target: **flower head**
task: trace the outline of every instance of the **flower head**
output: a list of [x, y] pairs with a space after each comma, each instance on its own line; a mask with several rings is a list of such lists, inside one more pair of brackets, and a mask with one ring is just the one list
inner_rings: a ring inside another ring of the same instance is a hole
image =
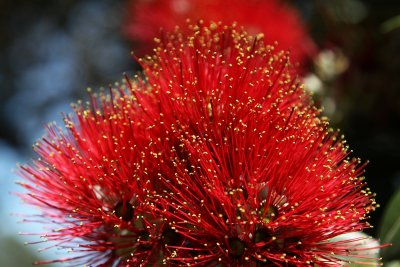
[[65, 116], [66, 133], [54, 127], [48, 128], [48, 136], [38, 143], [36, 150], [40, 158], [31, 165], [21, 167], [21, 173], [30, 182], [22, 184], [30, 191], [24, 198], [43, 209], [42, 216], [60, 226], [45, 237], [58, 242], [61, 246], [77, 250], [81, 254], [57, 261], [73, 260], [91, 265], [116, 266], [272, 266], [337, 266], [346, 261], [364, 263], [354, 239], [336, 240], [338, 236], [367, 228], [368, 213], [375, 208], [373, 194], [366, 189], [362, 178], [363, 166], [358, 159], [351, 159], [345, 142], [329, 129], [327, 120], [319, 117], [319, 112], [312, 104], [295, 75], [287, 54], [264, 42], [261, 36], [252, 37], [238, 27], [212, 23], [209, 27], [200, 22], [186, 29], [163, 34], [153, 56], [139, 59], [145, 73], [133, 81], [126, 80], [109, 94], [92, 95], [92, 102], [85, 108], [81, 103], [75, 107], [75, 116]]
[[280, 0], [230, 0], [228, 5], [225, 0], [149, 0], [140, 0], [136, 1], [132, 1], [127, 14], [127, 25], [125, 29], [128, 37], [134, 41], [140, 42], [145, 49], [153, 48], [152, 44], [153, 38], [157, 35], [161, 28], [168, 31], [173, 29], [176, 25], [184, 25], [187, 19], [194, 21], [202, 19], [207, 22], [214, 21], [221, 21], [225, 24], [231, 24], [235, 22], [242, 26], [252, 35], [263, 33], [268, 43], [278, 42], [277, 48], [291, 51], [292, 62], [299, 62], [303, 67], [312, 57], [316, 51], [315, 45], [309, 36], [306, 30], [305, 24], [296, 9], [284, 3]]
[[363, 166], [358, 159], [350, 159], [348, 149], [343, 140], [329, 128], [327, 120], [319, 117], [319, 113], [303, 90], [289, 63], [287, 54], [276, 51], [276, 47], [265, 45], [260, 37], [251, 37], [238, 28], [212, 24], [207, 28], [200, 24], [191, 28], [193, 36], [185, 37], [180, 34], [164, 35], [153, 59], [141, 61], [150, 84], [154, 85], [159, 94], [161, 106], [164, 111], [163, 124], [169, 129], [168, 140], [175, 140], [181, 145], [171, 147], [163, 141], [157, 146], [170, 160], [159, 163], [161, 181], [169, 193], [160, 197], [160, 202], [171, 208], [159, 211], [172, 228], [186, 239], [176, 247], [175, 257], [169, 260], [174, 263], [195, 266], [251, 266], [264, 263], [268, 266], [308, 266], [313, 263], [319, 266], [337, 266], [346, 257], [362, 263], [363, 258], [357, 258], [357, 249], [352, 240], [336, 242], [331, 239], [349, 232], [359, 231], [368, 226], [366, 222], [367, 214], [374, 209], [373, 195], [365, 188], [362, 176]]
[[[75, 116], [64, 116], [65, 131], [55, 125], [48, 125], [47, 136], [37, 142], [34, 148], [39, 157], [32, 164], [20, 167], [21, 175], [27, 179], [29, 183], [21, 183], [29, 192], [22, 197], [29, 203], [42, 208], [43, 212], [41, 216], [53, 227], [52, 231], [43, 235], [47, 240], [56, 242], [55, 246], [72, 250], [77, 255], [48, 262], [73, 261], [77, 264], [100, 265], [109, 266], [113, 263], [127, 258], [135, 250], [135, 259], [152, 256], [145, 248], [152, 245], [148, 235], [157, 235], [162, 228], [162, 222], [153, 216], [147, 200], [148, 192], [156, 189], [156, 184], [152, 182], [150, 177], [154, 177], [151, 167], [151, 162], [143, 159], [143, 152], [149, 144], [149, 122], [154, 116], [152, 106], [155, 102], [151, 94], [144, 89], [138, 93], [122, 87], [118, 90], [112, 88], [109, 95], [103, 92], [98, 95], [91, 94], [91, 102], [86, 105], [79, 103], [74, 107]], [[142, 94], [140, 107], [133, 99]]]

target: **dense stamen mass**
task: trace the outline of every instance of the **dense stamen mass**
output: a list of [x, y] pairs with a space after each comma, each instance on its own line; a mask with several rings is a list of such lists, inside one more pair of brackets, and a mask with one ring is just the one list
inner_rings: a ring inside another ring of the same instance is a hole
[[252, 34], [263, 33], [268, 43], [279, 42], [279, 49], [291, 50], [292, 60], [304, 67], [316, 52], [316, 47], [306, 30], [305, 24], [297, 10], [286, 1], [276, 0], [268, 0], [264, 1], [256, 0], [229, 0], [229, 5], [227, 5], [226, 0], [153, 0], [130, 0], [126, 1], [131, 4], [128, 9], [128, 18], [125, 25], [125, 31], [128, 37], [136, 43], [140, 41], [143, 45], [137, 48], [149, 51], [155, 46], [152, 42], [155, 35], [159, 33], [159, 29], [172, 30], [177, 25], [184, 25], [187, 19], [195, 21], [201, 18], [207, 22], [214, 21], [221, 21], [227, 24], [231, 24], [235, 22], [244, 27]]
[[48, 135], [34, 147], [40, 158], [29, 165], [21, 167], [21, 174], [30, 182], [22, 184], [28, 191], [23, 199], [44, 210], [42, 217], [61, 226], [44, 237], [74, 251], [73, 256], [48, 262], [70, 261], [75, 265], [102, 266], [183, 266], [202, 267], [237, 266], [340, 266], [346, 262], [365, 263], [371, 256], [358, 254], [375, 248], [359, 248], [362, 239], [336, 240], [338, 236], [367, 228], [368, 215], [376, 206], [373, 193], [366, 189], [362, 176], [364, 166], [359, 159], [351, 159], [347, 146], [319, 115], [294, 72], [287, 53], [264, 43], [261, 36], [252, 37], [235, 25], [225, 26], [219, 23], [206, 26], [200, 21], [195, 25], [191, 25], [183, 32], [178, 29], [173, 33], [163, 33], [152, 56], [139, 59], [144, 74], [132, 80], [127, 78], [108, 93], [92, 94], [87, 106], [81, 103], [74, 106], [75, 116], [65, 116], [66, 132], [55, 126], [48, 127]]

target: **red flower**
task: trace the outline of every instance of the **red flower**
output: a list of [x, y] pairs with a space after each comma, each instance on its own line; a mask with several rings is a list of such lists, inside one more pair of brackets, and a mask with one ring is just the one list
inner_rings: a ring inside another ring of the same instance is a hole
[[[47, 127], [48, 135], [35, 145], [35, 151], [40, 157], [29, 166], [21, 166], [21, 175], [30, 182], [21, 184], [30, 192], [23, 197], [27, 202], [43, 209], [42, 218], [55, 229], [43, 235], [47, 240], [56, 242], [55, 246], [71, 250], [77, 254], [70, 257], [49, 261], [54, 262], [72, 261], [76, 264], [110, 266], [116, 262], [125, 261], [136, 267], [139, 260], [144, 262], [160, 252], [158, 245], [150, 236], [159, 236], [163, 228], [163, 223], [158, 216], [154, 218], [149, 200], [150, 193], [158, 187], [152, 180], [157, 177], [153, 174], [151, 163], [144, 158], [144, 153], [150, 141], [151, 122], [160, 112], [154, 113], [153, 105], [157, 103], [151, 92], [144, 89], [140, 93], [123, 86], [118, 89], [111, 89], [111, 95], [102, 93], [98, 96], [91, 95], [91, 104], [85, 107], [81, 104], [74, 106], [75, 116], [64, 116], [66, 132], [54, 125]], [[134, 97], [141, 98], [140, 106], [135, 102]], [[133, 252], [135, 257], [131, 258]]]
[[297, 10], [279, 0], [230, 0], [228, 4], [225, 0], [134, 0], [128, 8], [127, 17], [127, 24], [125, 31], [129, 38], [140, 43], [143, 50], [142, 52], [148, 53], [154, 47], [153, 42], [154, 36], [157, 36], [161, 28], [168, 31], [173, 30], [176, 25], [183, 26], [188, 18], [194, 21], [201, 19], [207, 21], [221, 21], [225, 24], [231, 24], [235, 22], [244, 27], [250, 34], [255, 35], [261, 33], [265, 34], [265, 40], [269, 43], [278, 42], [277, 49], [290, 50], [291, 54], [292, 62], [298, 62], [304, 67], [316, 53], [316, 47], [306, 30], [305, 24]]
[[358, 159], [350, 159], [348, 149], [344, 141], [328, 128], [328, 121], [319, 117], [319, 112], [312, 104], [296, 78], [285, 54], [277, 52], [258, 38], [251, 38], [239, 29], [212, 24], [209, 28], [200, 24], [191, 28], [192, 36], [186, 38], [180, 34], [164, 35], [152, 61], [141, 60], [149, 83], [159, 92], [160, 106], [164, 110], [163, 125], [169, 129], [166, 139], [180, 144], [172, 147], [164, 140], [153, 146], [166, 156], [159, 165], [161, 181], [169, 194], [160, 196], [159, 202], [164, 204], [158, 211], [183, 240], [174, 247], [176, 253], [169, 260], [170, 264], [196, 266], [257, 266], [262, 263], [268, 266], [338, 266], [345, 259], [361, 263], [365, 262], [353, 240], [335, 241], [330, 239], [343, 234], [368, 228], [367, 215], [374, 207], [373, 195], [364, 186], [362, 175], [363, 167]]
[[363, 167], [357, 159], [348, 159], [347, 145], [328, 128], [327, 121], [319, 117], [319, 112], [311, 103], [298, 81], [285, 53], [265, 45], [262, 39], [249, 36], [240, 28], [213, 24], [209, 28], [200, 23], [187, 29], [188, 37], [179, 31], [161, 36], [154, 56], [139, 60], [144, 69], [144, 76], [112, 90], [110, 95], [92, 96], [91, 106], [75, 106], [75, 117], [65, 117], [66, 133], [55, 127], [48, 128], [48, 136], [38, 143], [36, 150], [40, 157], [33, 165], [21, 167], [21, 173], [30, 183], [23, 184], [29, 192], [23, 199], [43, 209], [42, 217], [56, 224], [55, 230], [44, 236], [64, 248], [70, 248], [79, 253], [69, 258], [56, 260], [105, 266], [237, 266], [338, 266], [345, 256], [348, 261], [363, 262], [353, 239], [338, 241], [331, 238], [368, 227], [366, 220], [374, 205], [373, 195], [365, 188], [361, 175]]

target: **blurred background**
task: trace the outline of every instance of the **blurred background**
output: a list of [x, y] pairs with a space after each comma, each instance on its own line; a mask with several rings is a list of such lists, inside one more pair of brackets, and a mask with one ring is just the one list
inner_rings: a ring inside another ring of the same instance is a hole
[[[33, 213], [32, 207], [24, 206], [14, 193], [22, 191], [15, 183], [19, 178], [11, 171], [17, 162], [25, 163], [34, 156], [30, 146], [44, 134], [43, 126], [52, 120], [61, 124], [61, 112], [67, 113], [71, 111], [69, 104], [80, 99], [87, 100], [86, 87], [97, 90], [122, 79], [122, 72], [134, 73], [139, 70], [129, 51], [144, 48], [139, 45], [148, 45], [137, 41], [127, 32], [126, 27], [133, 15], [130, 8], [133, 1], [111, 0], [16, 0], [10, 1], [0, 0], [0, 217], [0, 266], [30, 266], [33, 261], [46, 258], [50, 254], [52, 259], [57, 251], [36, 253], [43, 245], [24, 246], [24, 242], [37, 241], [37, 237], [17, 235], [21, 233], [42, 231], [39, 225], [21, 224], [19, 214]], [[395, 0], [308, 0], [286, 1], [299, 12], [318, 50], [308, 64], [304, 76], [308, 89], [314, 92], [316, 103], [325, 107], [324, 113], [332, 118], [332, 126], [341, 130], [355, 154], [364, 161], [369, 160], [366, 173], [366, 180], [372, 191], [377, 193], [377, 201], [382, 207], [372, 214], [371, 222], [375, 227], [367, 233], [385, 239], [388, 232], [393, 243], [400, 243], [400, 204], [388, 204], [400, 202], [399, 197], [393, 199], [400, 186], [400, 2]], [[400, 259], [400, 251], [395, 247], [386, 257], [393, 260]]]

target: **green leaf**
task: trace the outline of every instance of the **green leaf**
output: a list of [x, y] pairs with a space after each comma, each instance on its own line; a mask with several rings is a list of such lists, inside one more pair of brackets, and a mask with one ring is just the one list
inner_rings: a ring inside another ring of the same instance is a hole
[[390, 262], [384, 265], [387, 267], [400, 267], [400, 261], [391, 261], [393, 262]]
[[391, 18], [383, 23], [382, 22], [381, 29], [384, 33], [387, 33], [396, 29], [400, 27], [400, 15], [394, 16], [396, 17]]
[[384, 248], [380, 251], [384, 261], [392, 260], [396, 259], [400, 259], [400, 198], [400, 190], [395, 193], [395, 194], [389, 202], [388, 206], [386, 208], [383, 216], [383, 220], [381, 222], [379, 234], [382, 243], [390, 243], [393, 245]]
[[[366, 267], [366, 263], [370, 266], [380, 266], [379, 255], [379, 247], [380, 245], [378, 241], [374, 239], [370, 236], [364, 233], [360, 232], [353, 232], [351, 233], [344, 234], [331, 239], [333, 242], [349, 240], [350, 242], [346, 244], [351, 245], [353, 248], [358, 250], [358, 252], [351, 256], [342, 256], [337, 258], [343, 260], [343, 266], [350, 267]], [[364, 264], [358, 263], [352, 263], [353, 262], [362, 261]], [[356, 240], [352, 242], [351, 240]]]

